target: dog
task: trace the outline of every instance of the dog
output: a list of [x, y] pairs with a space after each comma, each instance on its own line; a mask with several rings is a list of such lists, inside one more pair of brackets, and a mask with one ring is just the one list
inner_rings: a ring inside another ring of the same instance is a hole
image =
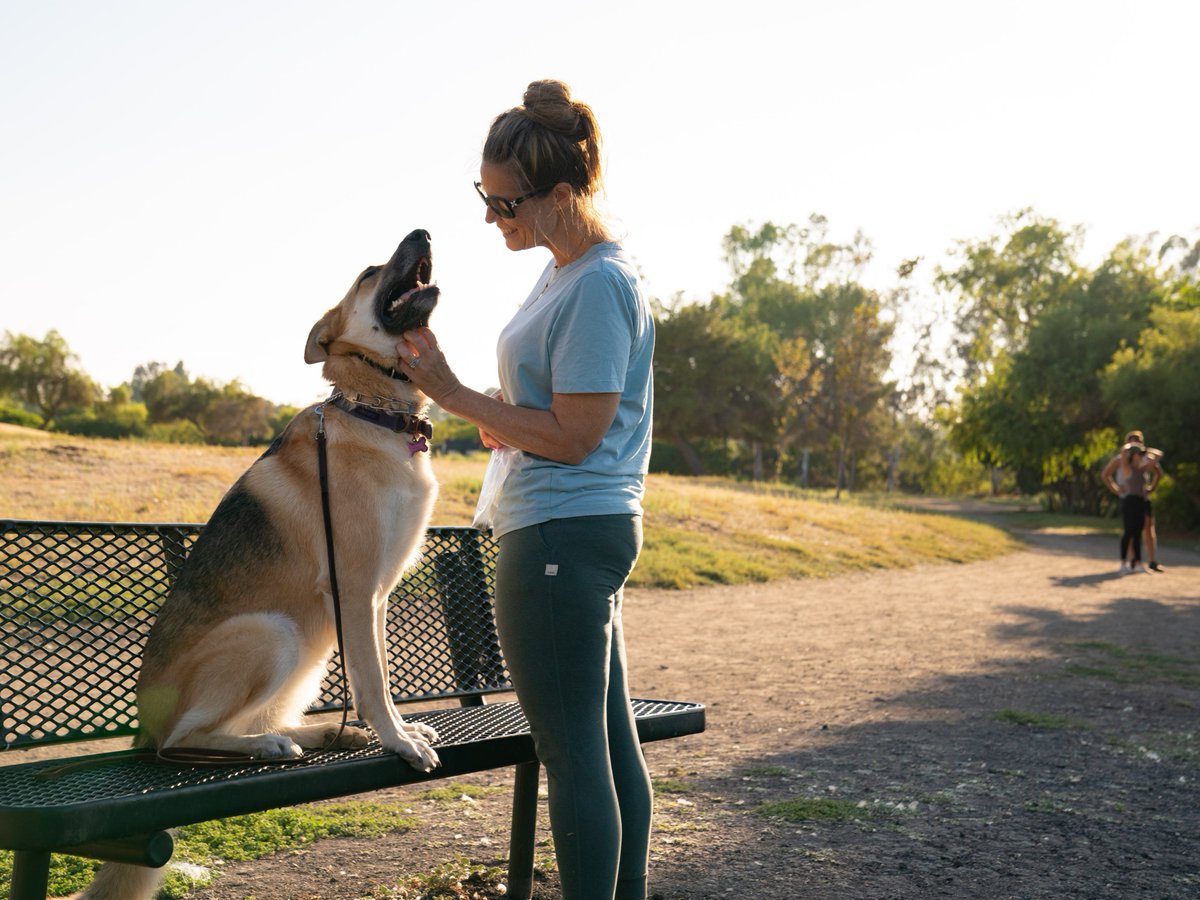
[[[304, 361], [323, 364], [323, 375], [335, 387], [331, 399], [302, 411], [224, 496], [190, 552], [147, 637], [138, 684], [139, 732], [134, 745], [166, 754], [175, 747], [272, 760], [301, 757], [305, 749], [363, 747], [370, 741], [364, 729], [332, 723], [302, 724], [303, 712], [317, 696], [337, 638], [318, 469], [317, 431], [324, 431], [328, 462], [328, 488], [347, 670], [354, 706], [384, 747], [423, 772], [439, 765], [432, 728], [402, 720], [391, 700], [385, 624], [390, 593], [419, 554], [438, 490], [425, 444], [432, 431], [424, 415], [429, 402], [404, 375], [395, 347], [403, 331], [426, 325], [440, 295], [432, 279], [431, 241], [427, 232], [417, 229], [404, 238], [386, 265], [366, 268], [343, 298], [311, 328]], [[83, 897], [127, 899], [152, 895], [160, 876], [151, 869], [108, 863]]]

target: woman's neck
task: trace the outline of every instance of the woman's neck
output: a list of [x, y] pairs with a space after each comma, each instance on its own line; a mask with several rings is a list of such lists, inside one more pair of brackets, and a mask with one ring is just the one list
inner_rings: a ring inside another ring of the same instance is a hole
[[548, 240], [547, 245], [554, 257], [556, 266], [562, 268], [579, 259], [592, 247], [601, 242], [604, 238], [579, 228], [565, 228], [562, 237], [554, 240]]

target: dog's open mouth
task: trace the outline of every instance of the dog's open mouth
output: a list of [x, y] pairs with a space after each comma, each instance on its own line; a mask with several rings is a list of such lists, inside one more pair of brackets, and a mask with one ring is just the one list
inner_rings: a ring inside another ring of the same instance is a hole
[[414, 328], [426, 326], [439, 297], [439, 287], [431, 283], [433, 270], [430, 234], [419, 229], [409, 234], [401, 243], [381, 274], [375, 300], [377, 318], [384, 329], [390, 334], [398, 335]]
[[416, 266], [415, 286], [394, 299], [389, 304], [386, 311], [388, 315], [395, 315], [402, 305], [410, 301], [420, 292], [436, 286], [429, 283], [432, 273], [432, 263], [429, 258], [423, 257]]

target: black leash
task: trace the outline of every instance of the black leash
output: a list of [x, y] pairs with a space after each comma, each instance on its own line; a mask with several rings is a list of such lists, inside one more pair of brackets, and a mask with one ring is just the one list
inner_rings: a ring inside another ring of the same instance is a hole
[[320, 752], [325, 752], [337, 746], [347, 726], [349, 701], [348, 692], [349, 687], [347, 665], [345, 656], [340, 596], [336, 571], [334, 544], [328, 477], [328, 468], [324, 422], [324, 403], [317, 407], [318, 422], [317, 441], [319, 478], [330, 580], [340, 672], [342, 681], [342, 717], [338, 733], [327, 747]]

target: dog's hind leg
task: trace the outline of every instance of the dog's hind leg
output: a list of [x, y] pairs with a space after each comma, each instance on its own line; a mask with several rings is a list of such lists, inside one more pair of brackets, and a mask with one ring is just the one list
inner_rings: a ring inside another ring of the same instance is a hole
[[359, 749], [367, 746], [370, 742], [370, 735], [361, 728], [348, 725], [342, 730], [339, 722], [330, 721], [279, 729], [279, 733], [285, 735], [304, 749]]
[[258, 758], [288, 758], [302, 756], [302, 747], [287, 733], [307, 702], [295, 689], [304, 655], [299, 628], [291, 618], [281, 614], [263, 613], [238, 616], [220, 623], [175, 661], [164, 681], [179, 686], [180, 699], [176, 719], [161, 747], [188, 747], [239, 753]]
[[288, 737], [305, 750], [314, 749], [358, 749], [369, 745], [370, 737], [363, 729], [348, 725], [343, 729], [338, 721], [324, 721], [313, 723], [302, 723], [303, 711], [320, 692], [320, 685], [327, 672], [327, 659], [322, 656], [306, 670], [298, 670], [296, 679], [281, 692], [272, 717], [271, 727], [265, 729]]

